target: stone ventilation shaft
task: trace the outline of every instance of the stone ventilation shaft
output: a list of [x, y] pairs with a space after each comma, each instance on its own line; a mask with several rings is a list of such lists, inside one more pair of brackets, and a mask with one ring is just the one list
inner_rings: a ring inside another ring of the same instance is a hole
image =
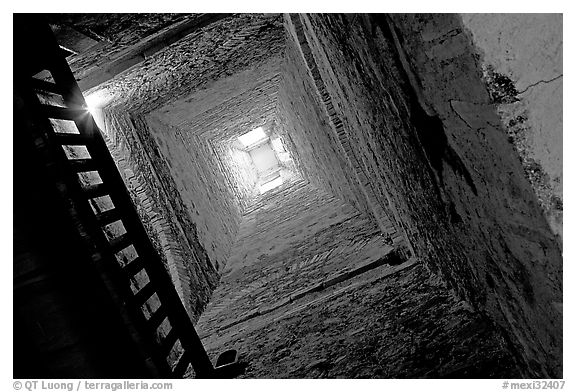
[[[561, 162], [562, 16], [553, 15], [483, 15], [191, 14], [53, 15], [47, 16], [58, 42], [72, 54], [67, 58], [148, 233], [210, 357], [233, 346], [247, 366], [243, 377], [293, 377], [472, 378], [562, 377], [562, 169]], [[93, 200], [94, 208], [102, 208], [103, 200]]]

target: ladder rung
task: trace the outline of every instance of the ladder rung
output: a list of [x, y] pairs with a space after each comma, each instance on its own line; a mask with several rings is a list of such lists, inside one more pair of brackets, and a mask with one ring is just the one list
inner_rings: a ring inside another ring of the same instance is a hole
[[32, 78], [32, 86], [34, 89], [61, 95], [63, 94], [63, 90], [60, 88], [54, 83], [39, 79], [35, 78]]
[[97, 166], [98, 166], [95, 160], [93, 159], [71, 159], [68, 161], [73, 170], [77, 172], [85, 172], [97, 170]]
[[186, 350], [179, 359], [179, 360], [176, 366], [173, 371], [173, 374], [174, 378], [182, 378], [184, 375], [190, 363], [190, 355], [188, 350]]
[[133, 296], [133, 302], [137, 305], [141, 305], [149, 299], [155, 292], [156, 291], [154, 285], [150, 282], [148, 282], [148, 284], [142, 288]]
[[148, 321], [148, 325], [149, 325], [151, 329], [155, 331], [162, 323], [167, 316], [164, 309], [165, 309], [163, 305], [161, 305], [154, 313], [150, 318]]
[[129, 235], [127, 234], [129, 233], [124, 233], [124, 234], [109, 241], [109, 245], [110, 249], [113, 253], [117, 253], [131, 244], [131, 240]]
[[167, 335], [162, 341], [161, 343], [162, 347], [162, 352], [164, 356], [168, 356], [171, 350], [175, 343], [178, 339], [178, 335], [173, 325], [170, 331]]
[[84, 194], [85, 194], [87, 198], [93, 198], [106, 195], [108, 194], [107, 186], [104, 183], [101, 183], [97, 184], [89, 185], [83, 188]]
[[61, 133], [54, 133], [55, 140], [62, 145], [85, 145], [90, 142], [90, 138], [86, 136], [81, 134]]
[[140, 257], [138, 257], [132, 261], [125, 266], [124, 265], [123, 270], [127, 275], [131, 277], [135, 275], [137, 273], [144, 268], [144, 259]]
[[109, 224], [118, 220], [120, 220], [120, 212], [115, 208], [112, 209], [96, 215], [96, 218], [99, 224], [102, 226]]
[[49, 118], [65, 120], [77, 120], [89, 114], [88, 110], [84, 109], [74, 109], [49, 105], [41, 105], [43, 113]]

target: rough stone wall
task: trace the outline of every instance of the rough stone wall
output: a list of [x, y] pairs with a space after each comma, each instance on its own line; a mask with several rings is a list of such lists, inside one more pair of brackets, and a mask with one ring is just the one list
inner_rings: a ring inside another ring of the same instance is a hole
[[486, 67], [491, 67], [497, 72], [511, 79], [516, 90], [512, 102], [500, 102], [500, 108], [508, 131], [520, 153], [526, 172], [546, 213], [547, 219], [554, 233], [562, 236], [562, 183], [562, 126], [563, 38], [562, 33], [563, 19], [561, 14], [463, 14], [462, 19], [465, 27], [469, 29]]
[[218, 271], [225, 265], [231, 245], [236, 235], [241, 218], [241, 208], [237, 198], [229, 185], [229, 180], [221, 169], [218, 156], [212, 144], [203, 138], [169, 125], [164, 124], [155, 118], [149, 117], [150, 133], [158, 147], [158, 151], [165, 160], [180, 196], [196, 227], [199, 240], [205, 249], [214, 268]]
[[[227, 17], [190, 34], [161, 51], [155, 53], [136, 66], [93, 89], [102, 100], [108, 112], [128, 113], [139, 123], [137, 132], [164, 185], [175, 197], [173, 208], [183, 227], [185, 235], [191, 243], [200, 243], [205, 252], [201, 263], [210, 262], [217, 271], [224, 265], [239, 222], [239, 214], [252, 194], [255, 178], [239, 168], [238, 161], [247, 161], [241, 152], [231, 152], [231, 140], [257, 126], [271, 124], [276, 102], [280, 53], [282, 49], [283, 30], [280, 15], [242, 14]], [[118, 43], [125, 51], [146, 39], [153, 32], [136, 15], [126, 20], [127, 37]], [[79, 57], [86, 63], [81, 69], [113, 59], [117, 54], [115, 50], [106, 54], [106, 48], [98, 49]], [[146, 23], [158, 27], [180, 21], [167, 15], [164, 22], [154, 19]], [[100, 21], [100, 18], [78, 22], [86, 25]], [[150, 185], [155, 179], [149, 177]], [[197, 17], [188, 15], [184, 19]]]
[[121, 107], [125, 110], [131, 112], [147, 113], [160, 108], [168, 103], [192, 94], [207, 87], [216, 80], [235, 74], [256, 64], [265, 62], [282, 48], [284, 39], [281, 15], [267, 14], [238, 14], [209, 25], [197, 32], [190, 34], [161, 51], [155, 53], [138, 65], [127, 70], [113, 79], [102, 84], [89, 92], [105, 91], [110, 99], [108, 105]]
[[[163, 167], [158, 164], [159, 157], [147, 154], [146, 150], [150, 145], [144, 146], [141, 141], [146, 140], [145, 125], [140, 122], [139, 130], [135, 130], [135, 124], [126, 113], [107, 111], [104, 115], [108, 146], [135, 204], [149, 235], [172, 278], [174, 284], [191, 318], [195, 321], [203, 310], [217, 282], [218, 276], [211, 264], [206, 252], [195, 236], [195, 228], [187, 220], [179, 203], [178, 195], [170, 190], [166, 181], [171, 173], [162, 173]], [[137, 277], [136, 286], [143, 286], [147, 277]]]
[[[248, 127], [267, 121], [276, 109], [280, 134], [288, 136], [286, 144], [311, 182], [366, 212], [371, 210], [359, 190], [370, 186], [381, 209], [389, 208], [418, 256], [476, 310], [487, 314], [506, 334], [523, 364], [523, 376], [561, 376], [561, 255], [538, 204], [501, 122], [502, 116], [493, 105], [478, 60], [478, 48], [494, 48], [475, 27], [483, 23], [471, 17], [467, 22], [474, 35], [469, 36], [457, 15], [396, 15], [392, 16], [320, 15], [300, 16], [301, 36], [289, 41], [277, 107], [275, 97], [279, 82], [276, 54], [284, 47], [285, 33], [278, 15], [238, 15], [214, 24], [183, 39], [101, 86], [108, 89], [118, 113], [130, 112], [139, 130], [134, 132], [129, 116], [118, 115], [116, 128], [126, 130], [123, 151], [114, 152], [127, 179], [133, 179], [134, 189], [145, 189], [139, 209], [157, 247], [167, 251], [169, 269], [185, 251], [178, 247], [186, 240], [195, 255], [222, 269], [241, 218], [243, 196], [255, 197], [229, 184], [244, 177], [221, 162], [228, 149], [213, 145]], [[523, 78], [534, 70], [519, 68], [520, 61], [504, 61], [527, 104], [534, 103], [529, 121], [544, 120], [539, 101], [530, 101], [540, 88], [557, 86], [559, 74], [535, 81]], [[335, 118], [340, 119], [348, 145], [366, 177], [358, 182], [331, 128]], [[252, 86], [230, 100], [214, 94], [220, 89], [233, 92], [236, 84], [254, 77]], [[161, 117], [180, 98], [178, 127]], [[505, 39], [517, 39], [523, 28], [515, 22]], [[317, 92], [320, 80], [333, 108], [326, 116], [326, 98]], [[302, 59], [302, 36], [314, 65]], [[542, 165], [557, 178], [557, 160]], [[546, 160], [542, 151], [553, 148], [542, 141], [537, 158]], [[494, 51], [484, 50], [486, 58], [498, 56], [505, 46]], [[172, 197], [162, 201], [159, 188]], [[143, 163], [151, 159], [156, 173]], [[473, 326], [484, 317], [475, 313]], [[185, 107], [192, 103], [193, 108], [187, 116]], [[203, 135], [188, 131], [195, 126]], [[208, 288], [212, 271], [205, 276]], [[181, 229], [171, 226], [178, 220]], [[144, 118], [135, 113], [149, 113]]]
[[355, 150], [366, 157], [363, 161], [371, 165], [370, 180], [383, 194], [388, 193], [417, 256], [422, 257], [433, 270], [440, 272], [452, 288], [477, 309], [489, 315], [507, 334], [524, 364], [525, 374], [548, 376], [561, 375], [561, 293], [561, 255], [513, 150], [499, 124], [499, 117], [491, 104], [469, 37], [463, 32], [460, 19], [453, 15], [394, 15], [392, 24], [385, 16], [337, 15], [311, 15], [303, 17], [304, 29], [321, 74], [337, 111], [350, 130]]
[[301, 56], [293, 40], [287, 37], [287, 44], [282, 71], [282, 82], [279, 93], [277, 116], [279, 126], [284, 134], [288, 135], [291, 142], [288, 146], [292, 155], [298, 163], [300, 172], [311, 182], [346, 201], [360, 211], [369, 214], [370, 209], [362, 194], [361, 189], [346, 161], [335, 137], [331, 131], [327, 116], [320, 110], [320, 102]]
[[189, 137], [211, 146], [216, 157], [213, 169], [221, 172], [227, 189], [232, 190], [234, 203], [244, 210], [247, 206], [247, 202], [253, 195], [257, 180], [256, 171], [246, 169], [253, 167], [245, 152], [238, 150], [242, 147], [237, 138], [257, 127], [263, 126], [267, 132], [273, 132], [275, 125], [276, 100], [278, 88], [281, 57], [277, 56], [272, 57], [232, 76], [218, 80], [205, 89], [199, 91], [188, 97], [172, 102], [149, 115], [149, 117], [178, 128], [183, 137]]
[[216, 142], [225, 142], [230, 139], [250, 131], [259, 126], [268, 125], [274, 121], [282, 56], [272, 51], [269, 58], [258, 61], [254, 61], [253, 65], [230, 76], [225, 77], [186, 97], [172, 102], [153, 113], [162, 121], [193, 133], [200, 137]]
[[457, 297], [416, 261], [378, 264], [390, 254], [392, 247], [386, 245], [375, 224], [348, 204], [303, 181], [297, 181], [257, 199], [254, 209], [245, 216], [229, 262], [209, 306], [196, 326], [210, 355], [215, 355], [233, 346], [249, 364], [244, 378], [292, 378], [343, 377], [366, 378], [473, 377], [519, 377], [513, 357], [509, 354], [506, 342], [492, 325]]
[[483, 318], [431, 279], [421, 265], [413, 265], [410, 269], [375, 279], [356, 282], [350, 287], [340, 285], [326, 297], [319, 297], [303, 305], [299, 303], [270, 316], [267, 322], [249, 323], [232, 328], [223, 336], [204, 338], [204, 343], [210, 355], [214, 355], [233, 345], [242, 355], [241, 360], [249, 363], [244, 378], [520, 378], [514, 359], [507, 351], [506, 343]]
[[255, 196], [258, 191], [257, 186], [258, 177], [256, 169], [249, 154], [245, 151], [233, 147], [228, 143], [213, 143], [214, 148], [219, 158], [219, 163], [222, 171], [227, 181], [227, 186], [235, 192], [235, 197], [242, 211], [246, 210], [250, 204], [250, 200]]
[[[283, 88], [279, 108], [282, 108], [279, 117], [285, 120], [287, 132], [299, 144], [293, 155], [302, 156], [299, 161], [307, 163], [302, 169], [319, 184], [350, 203], [367, 215], [372, 217], [391, 244], [404, 248], [405, 244], [403, 230], [398, 230], [400, 223], [388, 200], [388, 196], [378, 195], [365, 172], [373, 169], [361, 161], [362, 155], [354, 151], [349, 132], [336, 110], [320, 74], [316, 62], [305, 37], [300, 19], [293, 15], [285, 19], [288, 35], [285, 65], [283, 75]], [[317, 142], [311, 145], [310, 140]], [[342, 171], [334, 171], [335, 167]], [[302, 90], [301, 85], [307, 87]]]
[[211, 301], [218, 306], [208, 309], [204, 317], [209, 324], [198, 327], [207, 330], [215, 329], [244, 317], [252, 312], [261, 310], [287, 298], [294, 293], [320, 282], [333, 271], [350, 268], [375, 256], [380, 256], [391, 250], [379, 235], [378, 228], [366, 217], [345, 203], [303, 181], [296, 181], [273, 193], [266, 193], [256, 200], [249, 214], [245, 215], [231, 254], [217, 290]]
[[147, 14], [143, 13], [103, 14], [77, 14], [47, 14], [49, 22], [56, 26], [55, 31], [60, 26], [67, 26], [95, 40], [96, 44], [84, 51], [72, 56], [68, 60], [77, 80], [82, 80], [85, 75], [97, 69], [105, 67], [110, 62], [121, 56], [128, 49], [165, 28], [184, 20], [192, 20], [200, 18], [202, 14], [181, 14], [167, 13]]
[[[231, 139], [257, 126], [273, 123], [272, 115], [275, 109], [280, 56], [283, 45], [283, 31], [280, 15], [245, 14], [227, 17], [184, 37], [165, 49], [148, 56], [140, 63], [95, 88], [105, 107], [111, 149], [151, 238], [160, 253], [191, 316], [195, 320], [207, 302], [218, 278], [217, 270], [224, 266], [240, 220], [240, 214], [252, 197], [256, 180], [250, 172], [240, 169], [240, 162], [246, 162], [246, 153], [232, 150]], [[187, 20], [193, 22], [197, 15], [166, 15], [151, 17], [144, 15], [102, 15], [63, 17], [57, 22], [71, 25], [89, 35], [108, 24], [101, 34], [101, 42], [73, 59], [71, 65], [78, 80], [108, 62], [116, 60], [166, 27]], [[179, 130], [164, 120], [187, 121]], [[142, 284], [144, 277], [134, 284]]]

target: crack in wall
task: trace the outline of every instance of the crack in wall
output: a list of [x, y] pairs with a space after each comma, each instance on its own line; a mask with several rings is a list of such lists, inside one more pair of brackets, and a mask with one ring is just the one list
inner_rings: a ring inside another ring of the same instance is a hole
[[542, 84], [548, 84], [553, 82], [563, 77], [563, 74], [561, 74], [549, 80], [541, 80], [537, 82], [533, 83], [529, 85], [524, 89], [518, 92], [518, 95], [524, 94], [526, 92], [536, 86]]

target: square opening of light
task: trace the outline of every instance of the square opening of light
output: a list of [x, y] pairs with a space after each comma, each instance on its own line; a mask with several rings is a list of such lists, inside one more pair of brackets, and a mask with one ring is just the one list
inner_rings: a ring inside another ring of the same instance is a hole
[[245, 148], [249, 148], [257, 144], [267, 138], [267, 136], [262, 127], [258, 127], [247, 133], [238, 137], [238, 139], [242, 144]]

